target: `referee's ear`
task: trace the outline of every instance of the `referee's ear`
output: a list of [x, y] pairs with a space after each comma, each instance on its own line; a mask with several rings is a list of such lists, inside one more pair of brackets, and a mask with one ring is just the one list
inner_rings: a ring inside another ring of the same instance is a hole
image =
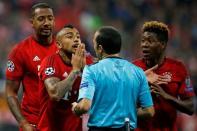
[[99, 44], [97, 47], [98, 52], [101, 53], [105, 50], [103, 48], [102, 45]]

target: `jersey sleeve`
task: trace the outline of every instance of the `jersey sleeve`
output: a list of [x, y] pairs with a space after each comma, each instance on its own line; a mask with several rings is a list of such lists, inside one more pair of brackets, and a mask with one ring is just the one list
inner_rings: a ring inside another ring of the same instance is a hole
[[90, 53], [86, 53], [86, 64], [89, 65], [93, 63], [93, 58]]
[[142, 59], [139, 59], [132, 61], [133, 64], [139, 67], [145, 71], [146, 70], [146, 66]]
[[147, 81], [146, 77], [143, 71], [141, 69], [141, 74], [140, 72], [141, 76], [141, 80], [140, 78], [141, 81], [139, 93], [139, 100], [138, 98], [139, 102], [137, 103], [139, 103], [141, 107], [148, 107], [153, 106], [153, 104], [152, 97], [150, 92], [150, 88]]
[[58, 69], [53, 62], [54, 60], [53, 61], [51, 57], [46, 57], [41, 63], [39, 72], [38, 73], [39, 78], [43, 81], [47, 79], [47, 78], [54, 77], [58, 77]]
[[95, 85], [94, 76], [93, 72], [91, 72], [88, 66], [85, 66], [82, 76], [82, 78], [79, 91], [79, 95], [78, 100], [83, 99], [81, 98], [86, 98], [90, 100], [92, 100], [94, 95], [95, 89]]
[[6, 71], [6, 79], [13, 80], [21, 80], [23, 76], [25, 71], [24, 60], [21, 48], [17, 45], [10, 53], [8, 56]]
[[180, 85], [180, 87], [178, 91], [179, 97], [182, 99], [186, 99], [195, 95], [194, 92], [193, 86], [189, 75], [184, 65], [182, 63], [178, 66], [180, 66], [179, 73], [181, 73], [180, 75], [182, 78]]

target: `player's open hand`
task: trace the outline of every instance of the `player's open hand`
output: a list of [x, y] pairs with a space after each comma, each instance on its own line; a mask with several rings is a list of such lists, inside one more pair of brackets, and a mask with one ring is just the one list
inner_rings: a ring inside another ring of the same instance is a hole
[[72, 63], [73, 69], [80, 70], [85, 66], [85, 59], [84, 61], [85, 57], [85, 45], [83, 44], [79, 44], [76, 50], [75, 54], [72, 54], [71, 65]]
[[82, 66], [82, 70], [85, 66], [86, 64], [86, 54], [85, 45], [86, 44], [82, 43], [84, 45], [83, 49], [84, 47], [84, 54]]
[[156, 84], [151, 84], [151, 92], [155, 94], [164, 98], [165, 99], [169, 99], [170, 95], [164, 91], [162, 87]]
[[161, 75], [156, 74], [154, 71], [154, 70], [158, 68], [158, 65], [156, 65], [151, 68], [145, 71], [145, 74], [149, 83], [152, 83], [160, 85], [161, 84], [168, 84], [169, 81], [170, 83], [170, 81], [169, 77]]

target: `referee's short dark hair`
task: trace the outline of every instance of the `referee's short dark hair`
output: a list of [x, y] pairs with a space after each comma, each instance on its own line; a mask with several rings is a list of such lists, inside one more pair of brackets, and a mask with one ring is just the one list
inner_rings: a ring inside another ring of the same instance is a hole
[[120, 52], [121, 48], [121, 36], [118, 30], [115, 28], [111, 26], [105, 26], [101, 27], [101, 28], [97, 30], [98, 34], [98, 37], [97, 35], [96, 40], [97, 46], [100, 45], [102, 46], [104, 51], [108, 54], [115, 54]]

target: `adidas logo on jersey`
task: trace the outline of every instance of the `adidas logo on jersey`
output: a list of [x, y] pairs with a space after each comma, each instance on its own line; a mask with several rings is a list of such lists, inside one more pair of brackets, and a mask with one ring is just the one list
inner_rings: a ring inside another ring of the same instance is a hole
[[40, 61], [40, 58], [37, 56], [36, 55], [33, 59], [33, 61]]
[[67, 71], [66, 73], [65, 71], [64, 74], [62, 76], [66, 78], [68, 75]]

